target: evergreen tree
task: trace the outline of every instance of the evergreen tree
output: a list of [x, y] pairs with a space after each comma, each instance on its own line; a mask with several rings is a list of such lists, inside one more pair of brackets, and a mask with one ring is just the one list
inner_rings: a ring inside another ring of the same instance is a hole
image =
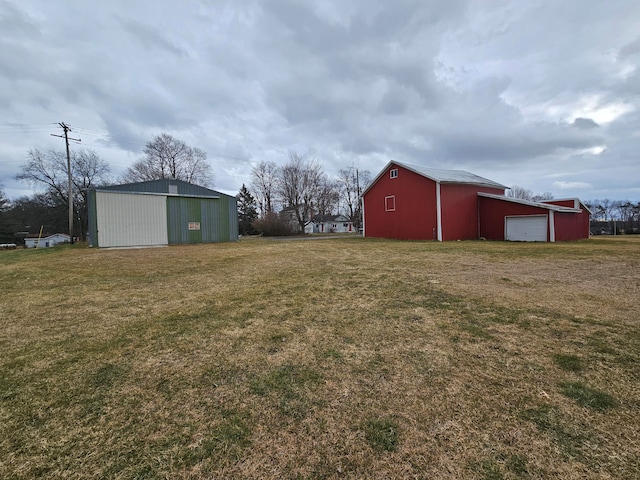
[[248, 235], [257, 233], [252, 224], [258, 218], [257, 203], [255, 199], [244, 184], [243, 184], [238, 195], [237, 194], [238, 202], [239, 234], [243, 235]]

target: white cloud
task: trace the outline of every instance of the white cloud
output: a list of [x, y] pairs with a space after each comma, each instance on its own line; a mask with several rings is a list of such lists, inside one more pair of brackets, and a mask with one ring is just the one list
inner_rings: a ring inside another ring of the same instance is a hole
[[594, 188], [591, 184], [586, 182], [577, 182], [557, 181], [553, 183], [553, 187], [559, 190], [581, 190]]

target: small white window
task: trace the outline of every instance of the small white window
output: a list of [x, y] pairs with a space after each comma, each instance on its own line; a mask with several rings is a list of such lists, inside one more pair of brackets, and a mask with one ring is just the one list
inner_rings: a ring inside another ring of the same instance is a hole
[[385, 211], [395, 211], [395, 196], [388, 196], [386, 197], [385, 198]]
[[390, 178], [393, 179], [398, 177], [398, 169], [391, 169], [390, 172]]

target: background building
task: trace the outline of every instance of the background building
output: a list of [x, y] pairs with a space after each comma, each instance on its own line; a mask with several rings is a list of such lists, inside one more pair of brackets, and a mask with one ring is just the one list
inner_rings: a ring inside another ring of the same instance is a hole
[[237, 198], [204, 187], [173, 179], [159, 180], [88, 189], [89, 245], [95, 247], [113, 247], [156, 246], [172, 244], [225, 242], [238, 240]]
[[525, 241], [547, 241], [576, 240], [589, 237], [589, 211], [578, 199], [556, 200], [537, 202], [514, 199], [503, 195], [507, 187], [491, 180], [464, 171], [432, 169], [391, 161], [380, 173], [363, 193], [364, 236], [416, 240], [430, 239], [439, 241], [477, 239]]

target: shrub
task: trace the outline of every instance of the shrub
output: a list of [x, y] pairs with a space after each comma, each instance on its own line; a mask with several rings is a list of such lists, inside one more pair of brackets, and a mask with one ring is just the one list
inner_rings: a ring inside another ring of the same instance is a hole
[[255, 220], [252, 224], [255, 229], [264, 236], [284, 236], [296, 234], [296, 233], [290, 224], [282, 219], [276, 212], [269, 212], [261, 218]]

